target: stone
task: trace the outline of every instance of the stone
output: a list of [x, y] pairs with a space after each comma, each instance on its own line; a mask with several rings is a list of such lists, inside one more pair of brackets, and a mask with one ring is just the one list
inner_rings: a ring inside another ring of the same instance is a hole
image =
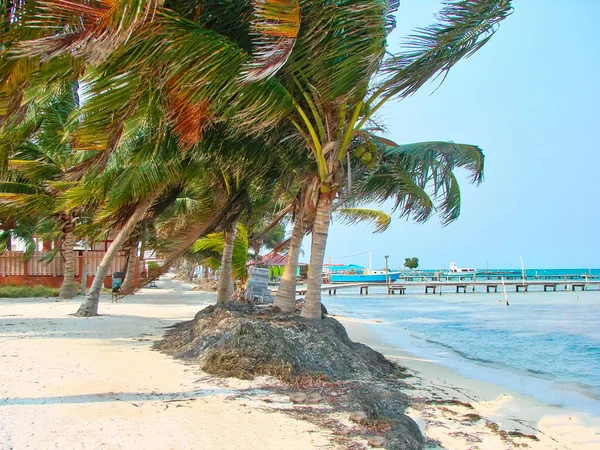
[[378, 436], [374, 436], [369, 438], [367, 442], [370, 447], [377, 448], [382, 448], [385, 444], [385, 439], [382, 437]]
[[317, 393], [310, 393], [307, 398], [306, 403], [311, 404], [317, 404], [324, 400], [323, 396]]
[[367, 415], [365, 412], [361, 411], [355, 411], [350, 414], [349, 420], [356, 423], [362, 423], [366, 421], [367, 419]]
[[302, 393], [294, 393], [289, 396], [290, 401], [295, 404], [301, 404], [306, 402], [308, 397], [306, 394]]

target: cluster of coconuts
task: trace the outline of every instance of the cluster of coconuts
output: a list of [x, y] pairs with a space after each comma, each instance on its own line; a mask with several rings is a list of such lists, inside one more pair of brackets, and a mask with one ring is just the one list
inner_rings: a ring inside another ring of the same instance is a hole
[[355, 148], [353, 152], [353, 156], [358, 159], [369, 169], [373, 169], [377, 167], [377, 158], [378, 154], [377, 149], [377, 145], [371, 141], [359, 146]]

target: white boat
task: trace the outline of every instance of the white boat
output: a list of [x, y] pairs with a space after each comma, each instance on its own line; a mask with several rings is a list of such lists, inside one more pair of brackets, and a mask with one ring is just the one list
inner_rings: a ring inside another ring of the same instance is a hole
[[478, 272], [475, 268], [459, 268], [455, 262], [450, 262], [449, 272], [453, 274], [473, 274]]

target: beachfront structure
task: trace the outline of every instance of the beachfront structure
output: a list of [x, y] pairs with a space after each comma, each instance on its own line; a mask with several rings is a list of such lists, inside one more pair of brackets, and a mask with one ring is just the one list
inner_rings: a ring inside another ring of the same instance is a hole
[[[284, 272], [285, 266], [287, 262], [287, 256], [276, 253], [270, 253], [263, 256], [256, 266], [269, 268], [269, 277], [271, 281], [281, 278]], [[305, 263], [298, 263], [296, 270], [296, 277], [307, 277], [308, 265]]]
[[[57, 288], [61, 286], [65, 272], [64, 249], [48, 262], [47, 258], [52, 249], [51, 243], [45, 243], [27, 260], [25, 253], [19, 244], [19, 241], [15, 241], [15, 251], [5, 251], [0, 254], [0, 286], [13, 285], [40, 285]], [[82, 274], [86, 273], [86, 286], [90, 287], [99, 265], [112, 243], [112, 237], [108, 236], [103, 240], [93, 243], [90, 248], [86, 250], [81, 246], [75, 246], [73, 251], [75, 278], [80, 285]], [[127, 256], [126, 252], [120, 251], [111, 265], [107, 276], [104, 281], [104, 287], [111, 288], [111, 275], [115, 272], [123, 272], [126, 266]], [[136, 257], [137, 276], [141, 276], [147, 270], [144, 257]]]

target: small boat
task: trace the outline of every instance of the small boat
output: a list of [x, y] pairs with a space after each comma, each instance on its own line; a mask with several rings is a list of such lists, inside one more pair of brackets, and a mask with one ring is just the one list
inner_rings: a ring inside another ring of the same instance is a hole
[[451, 262], [450, 264], [449, 271], [452, 274], [473, 274], [477, 273], [477, 269], [473, 268], [459, 268], [455, 262]]
[[[350, 271], [354, 273], [344, 272], [334, 272], [330, 274], [330, 283], [351, 283], [353, 282], [386, 283], [386, 270], [369, 270], [363, 269], [362, 271], [356, 270]], [[387, 273], [389, 282], [395, 282], [401, 274], [401, 272], [390, 272]]]

